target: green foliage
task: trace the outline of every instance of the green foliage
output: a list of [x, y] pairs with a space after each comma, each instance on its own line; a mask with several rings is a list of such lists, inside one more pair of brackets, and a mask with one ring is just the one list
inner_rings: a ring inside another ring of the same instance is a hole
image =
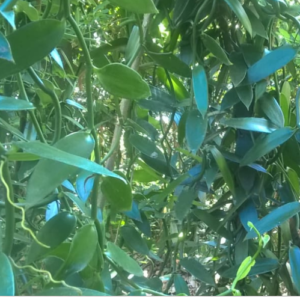
[[[0, 153], [1, 166], [0, 197], [0, 295], [169, 295], [299, 295], [299, 247], [300, 107], [298, 37], [300, 6], [296, 1], [248, 0], [154, 0], [5, 0], [0, 6]], [[189, 282], [194, 276], [195, 290]]]

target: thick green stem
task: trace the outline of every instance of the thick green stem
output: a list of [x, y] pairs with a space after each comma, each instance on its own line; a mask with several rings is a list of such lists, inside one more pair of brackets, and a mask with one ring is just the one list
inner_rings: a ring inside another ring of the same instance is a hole
[[44, 84], [40, 77], [37, 75], [32, 67], [30, 67], [27, 71], [31, 77], [40, 89], [44, 92], [51, 97], [55, 111], [55, 127], [54, 136], [52, 142], [52, 144], [54, 144], [59, 140], [61, 135], [62, 119], [62, 115], [61, 108], [58, 97], [54, 91], [47, 88]]

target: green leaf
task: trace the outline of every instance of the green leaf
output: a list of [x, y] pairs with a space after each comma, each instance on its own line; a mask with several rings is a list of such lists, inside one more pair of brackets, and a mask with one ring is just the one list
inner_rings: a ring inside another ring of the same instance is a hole
[[171, 72], [184, 77], [190, 78], [191, 76], [191, 71], [188, 65], [181, 61], [178, 57], [171, 53], [159, 53], [147, 51], [148, 55], [159, 65]]
[[260, 132], [269, 133], [277, 129], [277, 127], [269, 121], [263, 118], [258, 118], [251, 117], [247, 118], [240, 118], [222, 119], [220, 120], [220, 124], [231, 127], [239, 129]]
[[209, 99], [208, 89], [208, 85], [205, 70], [203, 66], [199, 65], [193, 69], [192, 76], [194, 93], [196, 101], [197, 107], [203, 118], [204, 119], [207, 112]]
[[132, 226], [127, 225], [122, 227], [121, 226], [120, 233], [125, 242], [126, 246], [127, 246], [133, 250], [143, 255], [149, 255], [149, 249], [146, 243], [143, 239], [138, 231]]
[[225, 159], [219, 150], [215, 147], [211, 147], [210, 150], [217, 164], [226, 183], [233, 196], [235, 196], [235, 189], [233, 177]]
[[31, 21], [35, 21], [39, 20], [39, 14], [38, 10], [34, 7], [28, 2], [27, 1], [23, 1], [19, 0], [16, 5], [15, 7], [15, 11], [18, 13], [22, 12], [26, 14], [30, 20]]
[[99, 291], [85, 288], [76, 288], [82, 291], [81, 292], [80, 294], [79, 291], [68, 287], [60, 287], [56, 288], [46, 289], [41, 291], [34, 295], [37, 296], [110, 296], [110, 295], [100, 292]]
[[259, 36], [268, 40], [268, 35], [263, 24], [255, 15], [250, 9], [247, 9], [247, 13], [249, 20], [250, 20], [253, 32], [254, 33]]
[[233, 64], [229, 68], [230, 77], [231, 77], [233, 84], [236, 87], [243, 81], [246, 75], [247, 71], [247, 66], [244, 60], [242, 53], [233, 53], [230, 55], [230, 59]]
[[238, 96], [243, 103], [249, 111], [249, 108], [252, 102], [253, 98], [253, 90], [251, 85], [240, 85], [235, 89]]
[[107, 246], [108, 254], [111, 259], [118, 265], [121, 267], [127, 272], [136, 276], [141, 277], [143, 276], [143, 271], [137, 262], [129, 256], [129, 255], [116, 245], [108, 241]]
[[255, 260], [252, 261], [252, 257], [251, 256], [247, 256], [241, 264], [237, 272], [236, 279], [234, 280], [238, 281], [244, 279], [249, 273], [253, 265], [254, 267], [255, 263]]
[[114, 209], [118, 212], [123, 211], [127, 211], [131, 210], [132, 204], [132, 196], [131, 187], [129, 183], [120, 180], [116, 178], [109, 177], [105, 177], [107, 178], [104, 178], [101, 184], [101, 190]]
[[175, 213], [178, 220], [182, 220], [185, 218], [189, 211], [191, 207], [192, 203], [195, 198], [195, 191], [192, 189], [183, 189], [179, 196], [178, 195], [177, 201], [175, 205]]
[[[12, 98], [10, 97], [0, 96], [0, 112], [1, 110], [6, 111], [14, 111], [27, 110], [31, 110], [35, 109], [35, 108], [32, 103], [28, 102], [28, 101]], [[0, 66], [1, 64], [1, 59], [0, 61]], [[0, 71], [1, 73], [1, 69]]]
[[80, 228], [76, 233], [73, 239], [71, 244], [70, 251], [66, 260], [61, 268], [58, 272], [57, 278], [65, 278], [70, 275], [83, 270], [86, 267], [93, 257], [98, 243], [98, 237], [96, 229], [94, 224], [87, 224]]
[[154, 14], [158, 13], [158, 11], [154, 4], [152, 0], [109, 0], [110, 3], [116, 6], [122, 7], [123, 8], [129, 11], [139, 14], [145, 14], [149, 13], [150, 14], [154, 13]]
[[185, 128], [185, 132], [186, 139], [189, 149], [193, 152], [197, 152], [197, 151], [201, 146], [205, 138], [207, 130], [207, 118], [202, 116], [198, 110], [194, 110], [190, 111], [187, 117]]
[[299, 295], [300, 293], [300, 271], [299, 267], [300, 261], [300, 250], [298, 246], [291, 246], [289, 250], [289, 260], [291, 268], [291, 275], [294, 286]]
[[297, 196], [298, 198], [300, 194], [300, 192], [299, 179], [297, 173], [292, 168], [288, 168], [287, 173], [289, 181]]
[[[267, 215], [254, 224], [257, 230], [262, 234], [278, 226], [295, 215], [300, 211], [300, 203], [296, 202], [292, 202], [284, 205], [276, 209], [275, 209]], [[250, 239], [255, 237], [256, 233], [252, 230], [250, 231], [249, 231], [245, 238], [246, 239]]]
[[67, 239], [74, 229], [76, 224], [76, 216], [72, 215], [67, 212], [63, 212], [58, 214], [49, 220], [39, 231], [37, 235], [37, 239], [41, 242], [51, 247], [49, 249], [41, 246], [34, 241], [32, 243], [28, 253], [27, 262], [29, 264], [41, 258], [50, 251], [58, 246]]
[[4, 120], [5, 119], [0, 118], [0, 127], [6, 130], [11, 133], [17, 137], [21, 140], [26, 141], [26, 139], [24, 137], [23, 133], [21, 132], [16, 128], [12, 126]]
[[14, 59], [14, 63], [4, 60], [0, 60], [0, 80], [10, 75], [20, 72], [41, 60], [47, 55], [59, 44], [63, 37], [65, 30], [65, 22], [54, 20], [46, 19], [41, 21], [32, 22], [18, 29], [8, 36], [7, 39], [11, 47], [11, 51]]
[[174, 277], [174, 283], [177, 296], [179, 294], [184, 294], [190, 296], [189, 288], [188, 287], [186, 282], [182, 277], [180, 274], [175, 274]]
[[14, 296], [15, 294], [15, 282], [13, 270], [10, 262], [9, 259], [4, 253], [0, 252], [0, 279], [1, 277], [0, 286], [0, 295], [3, 296]]
[[272, 51], [263, 57], [248, 69], [248, 77], [249, 83], [254, 83], [266, 78], [284, 66], [292, 60], [297, 54], [297, 50], [290, 45], [285, 45]]
[[285, 122], [283, 113], [278, 103], [274, 97], [267, 93], [266, 93], [259, 99], [258, 104], [259, 106], [270, 121], [278, 127], [280, 128], [284, 127], [284, 122]]
[[98, 76], [100, 83], [104, 89], [112, 95], [117, 97], [130, 99], [137, 100], [149, 97], [151, 95], [150, 90], [148, 85], [142, 78], [139, 73], [128, 67], [122, 64], [118, 63], [113, 63], [108, 65], [107, 65], [102, 68], [97, 70], [96, 72]]
[[254, 146], [247, 152], [243, 158], [240, 163], [241, 166], [244, 166], [254, 162], [274, 149], [288, 140], [293, 136], [294, 132], [293, 130], [287, 127], [283, 128], [281, 128], [276, 130], [269, 134], [267, 134], [262, 138], [255, 142]]
[[210, 36], [202, 32], [201, 39], [206, 48], [217, 58], [223, 63], [229, 66], [233, 64], [231, 63], [222, 47], [219, 44], [219, 43]]
[[192, 258], [184, 258], [180, 260], [181, 264], [185, 269], [199, 280], [209, 285], [214, 286], [216, 285], [214, 280], [211, 274], [207, 271], [205, 267], [198, 262], [198, 261]]
[[140, 38], [139, 27], [137, 26], [133, 26], [126, 48], [125, 53], [125, 58], [126, 62], [128, 62], [135, 57], [140, 47]]
[[224, 237], [229, 240], [232, 240], [232, 234], [224, 227], [219, 228], [219, 221], [213, 215], [209, 213], [204, 210], [196, 209], [194, 209], [193, 212], [196, 217], [207, 225], [208, 225], [208, 227], [216, 232], [221, 236]]
[[64, 193], [79, 209], [85, 216], [90, 217], [91, 217], [91, 211], [87, 206], [86, 208], [85, 202], [84, 202], [72, 193], [68, 192], [64, 192]]
[[249, 33], [252, 37], [252, 29], [250, 21], [244, 9], [239, 0], [224, 0], [231, 9], [236, 15], [245, 28]]
[[15, 62], [14, 61], [11, 51], [11, 48], [9, 43], [4, 35], [0, 32], [0, 59], [3, 59], [11, 62]]
[[300, 88], [298, 88], [295, 100], [296, 106], [296, 122], [298, 129], [300, 126]]

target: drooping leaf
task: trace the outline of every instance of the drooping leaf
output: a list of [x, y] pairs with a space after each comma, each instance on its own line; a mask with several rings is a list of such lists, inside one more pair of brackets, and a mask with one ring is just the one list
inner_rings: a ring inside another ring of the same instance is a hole
[[226, 65], [232, 65], [225, 52], [223, 49], [216, 40], [215, 40], [210, 36], [202, 32], [201, 39], [206, 48], [217, 58], [223, 63]]
[[154, 13], [154, 14], [158, 13], [158, 11], [155, 6], [152, 0], [109, 0], [110, 3], [116, 6], [119, 6], [129, 11], [139, 14]]
[[0, 295], [3, 296], [14, 296], [15, 294], [15, 280], [13, 270], [10, 262], [9, 259], [4, 253], [0, 252], [0, 274], [1, 278], [0, 285]]
[[130, 218], [140, 222], [142, 222], [141, 216], [140, 212], [138, 208], [138, 204], [134, 201], [132, 203], [132, 207], [130, 211], [127, 211], [123, 213]]
[[199, 65], [193, 69], [192, 76], [194, 93], [196, 101], [197, 107], [202, 116], [203, 120], [204, 119], [207, 112], [208, 106], [209, 97], [208, 90], [208, 85], [205, 70], [203, 66]]
[[97, 73], [100, 83], [105, 90], [111, 94], [117, 97], [130, 99], [135, 100], [146, 98], [150, 96], [150, 90], [148, 85], [142, 78], [139, 73], [128, 67], [122, 64], [118, 63], [111, 63], [98, 70], [97, 69]]
[[65, 22], [63, 22], [56, 20], [45, 19], [30, 23], [18, 29], [6, 37], [10, 45], [13, 58], [15, 63], [4, 60], [0, 60], [0, 79], [1, 79], [24, 70], [42, 59], [52, 51], [59, 43], [63, 37], [65, 30]]
[[87, 224], [80, 228], [76, 233], [72, 241], [69, 253], [64, 263], [61, 268], [58, 272], [58, 278], [63, 278], [77, 272], [82, 271], [86, 267], [93, 257], [98, 243], [98, 237], [96, 229], [94, 224]]
[[238, 96], [239, 96], [240, 100], [246, 107], [249, 110], [250, 107], [253, 99], [253, 90], [251, 85], [240, 85], [235, 89]]
[[220, 124], [231, 127], [239, 129], [247, 130], [252, 131], [269, 133], [277, 129], [277, 127], [269, 121], [263, 118], [258, 118], [250, 117], [248, 118], [240, 118], [222, 119], [220, 120]]
[[225, 159], [221, 153], [216, 147], [212, 147], [210, 150], [217, 164], [226, 183], [233, 196], [235, 196], [235, 189], [234, 182], [231, 171], [230, 170]]
[[243, 225], [244, 229], [249, 232], [250, 230], [248, 224], [249, 220], [253, 224], [255, 225], [259, 220], [258, 218], [258, 214], [257, 210], [252, 201], [249, 201], [239, 212], [239, 216], [240, 220]]
[[178, 195], [177, 201], [175, 205], [175, 212], [176, 216], [179, 220], [183, 220], [189, 211], [193, 201], [195, 198], [195, 191], [192, 189], [183, 189], [179, 196]]
[[249, 33], [251, 36], [252, 34], [252, 29], [250, 21], [243, 7], [239, 1], [240, 0], [224, 0], [231, 9], [236, 15], [245, 28]]
[[198, 110], [194, 110], [190, 111], [187, 117], [185, 129], [186, 133], [185, 134], [187, 143], [190, 150], [194, 153], [200, 148], [203, 142], [206, 135], [207, 127], [207, 118], [202, 116]]
[[121, 226], [120, 233], [121, 235], [124, 240], [126, 245], [130, 248], [143, 255], [148, 255], [149, 253], [149, 249], [146, 243], [143, 239], [140, 234], [133, 226], [127, 225], [122, 227]]
[[248, 73], [248, 79], [250, 83], [254, 83], [259, 81], [267, 77], [275, 72], [284, 66], [288, 63], [296, 56], [297, 50], [290, 45], [286, 45], [272, 51], [263, 57], [257, 62], [249, 68]]
[[268, 39], [268, 35], [266, 30], [263, 24], [250, 9], [247, 9], [246, 11], [252, 27], [253, 33], [263, 38]]
[[[278, 226], [283, 222], [284, 222], [292, 217], [300, 211], [300, 203], [296, 202], [292, 202], [281, 206], [281, 207], [275, 209], [267, 215], [258, 221], [255, 225], [256, 229], [262, 234]], [[252, 230], [247, 233], [245, 240], [246, 239], [250, 239], [255, 237], [256, 233]]]
[[127, 211], [131, 209], [132, 203], [132, 194], [130, 184], [127, 182], [122, 181], [116, 178], [109, 177], [105, 177], [107, 178], [104, 178], [101, 185], [101, 189], [104, 195], [115, 210], [119, 212], [122, 211]]
[[125, 58], [126, 62], [128, 62], [133, 58], [135, 57], [140, 46], [140, 35], [138, 26], [133, 26], [126, 48], [125, 53]]
[[242, 53], [232, 53], [230, 56], [230, 61], [234, 64], [229, 67], [229, 73], [233, 83], [236, 88], [244, 79], [246, 75], [247, 71], [247, 66], [244, 60]]
[[212, 276], [206, 269], [203, 265], [202, 265], [196, 260], [192, 258], [184, 258], [180, 260], [182, 266], [189, 272], [199, 280], [202, 281], [207, 284], [213, 286], [215, 286], [215, 282]]
[[108, 254], [111, 259], [118, 265], [126, 271], [131, 274], [142, 277], [143, 275], [143, 271], [137, 262], [133, 259], [124, 251], [116, 245], [108, 241], [107, 246]]
[[183, 293], [189, 296], [190, 294], [189, 289], [186, 282], [182, 277], [180, 274], [175, 274], [174, 277], [174, 283], [177, 296], [178, 295]]
[[133, 219], [133, 221], [139, 230], [148, 237], [151, 237], [151, 229], [149, 220], [147, 218], [146, 214], [142, 211], [140, 211], [141, 217], [141, 221], [140, 221]]
[[[1, 110], [8, 111], [16, 111], [27, 110], [31, 110], [35, 109], [35, 108], [32, 103], [31, 103], [27, 101], [13, 98], [2, 96], [0, 96], [0, 112]], [[1, 65], [1, 61], [0, 59], [0, 63]]]
[[32, 243], [28, 253], [27, 261], [29, 264], [40, 258], [52, 249], [56, 248], [58, 246], [65, 240], [66, 240], [74, 229], [76, 224], [76, 217], [66, 212], [62, 212], [50, 219], [40, 230], [37, 235], [37, 239], [41, 242], [51, 247], [49, 249], [41, 246], [34, 241]]
[[294, 286], [299, 295], [300, 293], [300, 272], [299, 268], [300, 258], [300, 250], [298, 246], [291, 246], [289, 250], [289, 259], [291, 270], [291, 275]]
[[255, 161], [268, 153], [277, 147], [285, 142], [293, 136], [294, 132], [293, 130], [287, 127], [283, 128], [281, 128], [276, 130], [269, 134], [267, 134], [262, 138], [254, 144], [254, 145], [245, 155], [241, 161], [240, 165], [243, 166], [247, 165], [254, 162]]
[[240, 102], [240, 99], [237, 93], [235, 88], [232, 88], [225, 94], [222, 100], [221, 106], [221, 110], [224, 110], [232, 108], [234, 105]]

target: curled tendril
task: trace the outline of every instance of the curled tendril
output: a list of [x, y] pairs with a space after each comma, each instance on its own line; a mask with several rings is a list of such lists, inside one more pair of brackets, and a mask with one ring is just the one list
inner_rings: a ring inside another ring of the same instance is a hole
[[25, 224], [25, 212], [24, 208], [17, 205], [11, 200], [10, 195], [10, 190], [8, 185], [4, 178], [3, 173], [3, 168], [5, 161], [1, 161], [0, 168], [0, 177], [2, 182], [6, 189], [6, 192], [7, 200], [10, 204], [11, 205], [22, 212], [22, 217], [21, 226], [25, 231], [29, 232], [33, 239], [41, 246], [46, 248], [50, 248], [50, 246], [46, 245], [39, 241], [35, 235], [30, 228], [28, 228]]
[[68, 285], [65, 281], [60, 281], [54, 280], [50, 272], [49, 271], [37, 269], [30, 265], [20, 266], [15, 263], [11, 257], [10, 260], [14, 267], [18, 269], [30, 269], [35, 272], [45, 274], [49, 277], [51, 283], [57, 284], [61, 284], [66, 287], [74, 290], [80, 295], [82, 295], [82, 291], [78, 288], [73, 286]]

